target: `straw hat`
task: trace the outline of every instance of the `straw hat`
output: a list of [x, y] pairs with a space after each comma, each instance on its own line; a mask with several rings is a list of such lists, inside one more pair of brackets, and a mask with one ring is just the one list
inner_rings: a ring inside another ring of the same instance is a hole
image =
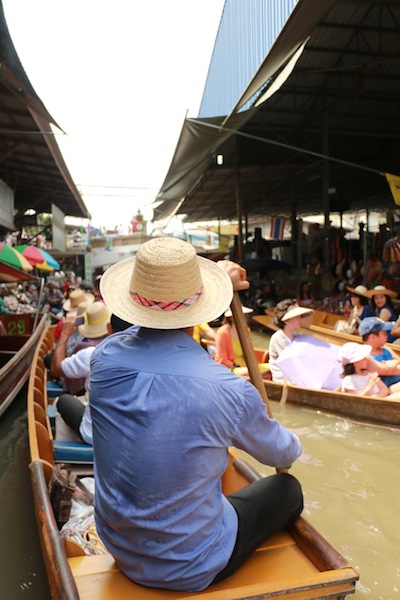
[[341, 346], [338, 353], [338, 360], [344, 365], [354, 363], [364, 359], [369, 355], [372, 349], [372, 346], [365, 344], [361, 344], [354, 342], [349, 342]]
[[70, 293], [69, 298], [64, 302], [63, 306], [63, 310], [67, 312], [71, 310], [76, 309], [80, 304], [84, 303], [88, 305], [93, 302], [94, 302], [95, 298], [93, 294], [85, 292], [81, 289], [76, 289]]
[[312, 309], [308, 308], [301, 307], [296, 304], [290, 307], [287, 311], [281, 318], [282, 321], [286, 321], [288, 320], [299, 316], [304, 317], [308, 315], [311, 315], [313, 311]]
[[[242, 306], [242, 311], [244, 314], [248, 314], [253, 312], [253, 309], [245, 306]], [[224, 314], [225, 317], [230, 317], [232, 316], [232, 312], [231, 309], [228, 309]]]
[[371, 298], [376, 295], [381, 295], [381, 294], [389, 296], [393, 298], [394, 298], [398, 295], [396, 294], [398, 293], [393, 290], [385, 288], [386, 287], [382, 285], [378, 285], [373, 288], [373, 289], [368, 291], [367, 294], [367, 298]]
[[346, 286], [346, 289], [353, 295], [368, 297], [368, 289], [363, 285], [358, 285], [354, 288], [350, 287], [351, 286]]
[[150, 240], [140, 246], [136, 256], [126, 259], [112, 266], [104, 273], [100, 283], [100, 292], [112, 312], [124, 320], [142, 326], [157, 329], [177, 329], [193, 326], [199, 323], [212, 321], [219, 317], [228, 307], [232, 299], [232, 285], [229, 276], [212, 261], [198, 256], [194, 248], [188, 243], [176, 238], [161, 237]]
[[81, 303], [75, 308], [71, 308], [66, 314], [67, 317], [75, 317], [77, 318], [83, 316], [87, 309], [91, 303]]
[[89, 339], [102, 337], [108, 334], [108, 330], [107, 326], [111, 318], [111, 310], [102, 302], [94, 302], [89, 305], [84, 315], [84, 323], [78, 326], [78, 330], [81, 335]]

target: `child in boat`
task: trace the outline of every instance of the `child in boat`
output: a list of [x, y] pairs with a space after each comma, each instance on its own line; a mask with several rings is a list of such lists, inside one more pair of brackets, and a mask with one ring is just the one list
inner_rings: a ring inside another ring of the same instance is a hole
[[373, 348], [367, 344], [362, 345], [355, 342], [350, 342], [345, 344], [339, 349], [338, 360], [343, 364], [343, 381], [341, 387], [341, 391], [345, 393], [366, 396], [389, 397], [394, 400], [400, 400], [400, 392], [393, 392], [382, 380], [376, 371], [371, 373], [368, 369], [368, 357]]
[[368, 357], [368, 370], [371, 372], [376, 371], [387, 386], [391, 386], [397, 383], [400, 391], [400, 359], [396, 354], [385, 345], [388, 340], [388, 332], [393, 328], [393, 323], [384, 321], [376, 317], [366, 317], [360, 324], [359, 333], [364, 343], [368, 345], [373, 349]]
[[295, 299], [285, 299], [278, 303], [275, 309], [274, 318], [274, 322], [280, 329], [274, 333], [271, 337], [269, 345], [269, 363], [272, 379], [281, 383], [285, 382], [284, 376], [281, 370], [276, 363], [279, 356], [286, 347], [291, 344], [294, 338], [298, 333], [302, 325], [302, 318], [309, 315], [313, 312], [310, 308], [299, 307]]

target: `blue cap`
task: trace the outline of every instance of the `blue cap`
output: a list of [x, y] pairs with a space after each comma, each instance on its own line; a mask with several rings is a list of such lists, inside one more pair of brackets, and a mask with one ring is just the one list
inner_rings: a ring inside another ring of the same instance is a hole
[[395, 322], [386, 322], [381, 319], [377, 317], [365, 317], [361, 322], [359, 326], [359, 335], [362, 336], [372, 333], [376, 333], [382, 330], [391, 331], [394, 326]]

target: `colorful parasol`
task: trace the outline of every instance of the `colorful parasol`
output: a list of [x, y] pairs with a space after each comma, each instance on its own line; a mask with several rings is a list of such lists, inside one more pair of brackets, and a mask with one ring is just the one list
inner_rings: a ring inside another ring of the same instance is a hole
[[25, 257], [32, 266], [39, 269], [50, 270], [59, 269], [60, 267], [59, 263], [45, 250], [31, 245], [18, 245], [14, 248]]
[[0, 242], [0, 260], [18, 269], [21, 269], [25, 271], [31, 271], [33, 268], [30, 262], [19, 252], [13, 247], [8, 245], [4, 242]]

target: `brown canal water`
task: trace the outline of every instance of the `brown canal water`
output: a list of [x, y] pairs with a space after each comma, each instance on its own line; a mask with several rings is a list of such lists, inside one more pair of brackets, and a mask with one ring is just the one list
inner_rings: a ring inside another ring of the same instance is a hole
[[[354, 599], [393, 600], [400, 598], [400, 528], [399, 505], [400, 471], [400, 431], [364, 426], [345, 419], [294, 406], [272, 402], [273, 416], [297, 434], [303, 445], [303, 454], [290, 471], [302, 482], [305, 499], [304, 515], [350, 563], [359, 573], [360, 579]], [[28, 465], [28, 447], [25, 396], [23, 392], [0, 420], [0, 496], [1, 500], [0, 523], [1, 538], [0, 551], [0, 599], [5, 600], [49, 600], [49, 594], [44, 566], [42, 561], [32, 503]], [[255, 345], [266, 347], [268, 342], [265, 335], [253, 335]], [[258, 469], [267, 474], [273, 471], [259, 464]]]

